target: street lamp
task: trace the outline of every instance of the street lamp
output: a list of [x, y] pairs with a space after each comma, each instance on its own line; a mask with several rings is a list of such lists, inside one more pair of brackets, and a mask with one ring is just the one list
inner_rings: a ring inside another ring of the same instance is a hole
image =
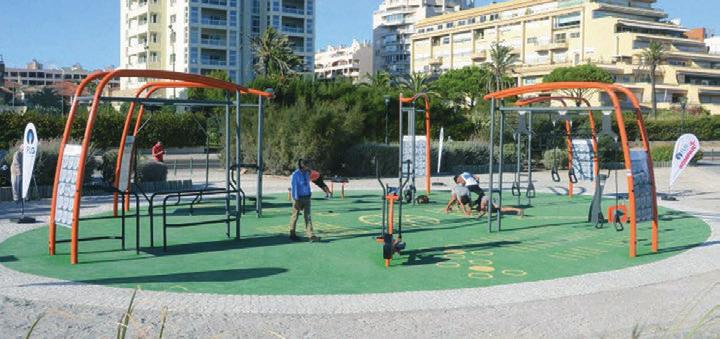
[[685, 124], [687, 109], [687, 102], [688, 100], [686, 96], [684, 96], [680, 98], [680, 102], [682, 118], [681, 127], [681, 134], [685, 132]]
[[385, 110], [385, 136], [384, 140], [386, 145], [388, 144], [388, 124], [389, 116], [390, 100], [390, 96], [385, 95], [387, 96], [384, 96]]

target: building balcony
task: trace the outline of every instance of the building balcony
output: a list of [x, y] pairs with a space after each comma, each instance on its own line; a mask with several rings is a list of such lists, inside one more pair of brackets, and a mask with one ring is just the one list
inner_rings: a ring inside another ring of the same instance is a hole
[[471, 59], [474, 61], [483, 61], [487, 60], [487, 50], [482, 50], [476, 52], [471, 55]]
[[201, 0], [201, 3], [207, 5], [223, 6], [227, 6], [227, 0]]
[[566, 41], [562, 42], [551, 42], [542, 44], [538, 44], [536, 50], [541, 51], [546, 51], [561, 50], [568, 49], [570, 44]]
[[442, 65], [443, 63], [443, 57], [433, 57], [435, 58], [431, 58], [429, 62], [430, 65]]
[[200, 39], [200, 43], [203, 45], [218, 46], [225, 47], [227, 44], [227, 40], [223, 39], [213, 39], [203, 38], [205, 39]]
[[225, 66], [227, 65], [227, 61], [226, 60], [211, 58], [202, 58], [201, 57], [200, 62], [202, 65], [221, 66]]
[[223, 27], [227, 26], [227, 20], [223, 19], [213, 18], [203, 17], [200, 22], [204, 25], [217, 26], [223, 26]]
[[128, 55], [133, 55], [137, 54], [144, 53], [147, 51], [147, 45], [143, 43], [140, 43], [135, 45], [127, 47], [126, 51]]
[[282, 31], [283, 33], [298, 34], [304, 34], [305, 32], [304, 28], [300, 26], [291, 26], [286, 25], [282, 26]]
[[282, 12], [283, 14], [287, 14], [303, 16], [305, 15], [305, 9], [303, 8], [287, 6], [283, 6], [282, 8]]

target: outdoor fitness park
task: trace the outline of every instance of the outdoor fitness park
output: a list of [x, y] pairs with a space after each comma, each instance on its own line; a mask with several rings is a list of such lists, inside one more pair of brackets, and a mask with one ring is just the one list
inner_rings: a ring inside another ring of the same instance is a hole
[[[240, 128], [231, 139], [231, 116], [238, 126], [242, 109], [258, 110], [258, 136], [264, 135], [262, 122], [265, 102], [272, 99], [272, 90], [260, 91], [201, 76], [165, 71], [119, 70], [91, 75], [79, 85], [64, 133], [56, 175], [49, 228], [37, 228], [0, 243], [0, 256], [14, 256], [17, 260], [4, 263], [10, 269], [83, 283], [164, 291], [227, 294], [349, 294], [469, 288], [550, 279], [619, 269], [664, 259], [704, 242], [711, 233], [707, 224], [689, 214], [658, 208], [652, 160], [640, 108], [632, 92], [620, 86], [594, 83], [560, 83], [525, 86], [489, 94], [485, 99], [491, 101], [489, 180], [484, 188], [491, 204], [483, 217], [444, 212], [450, 179], [431, 179], [429, 153], [431, 111], [427, 95], [400, 98], [399, 170], [395, 179], [382, 179], [378, 172], [377, 189], [367, 186], [331, 200], [313, 199], [313, 214], [316, 233], [322, 237], [321, 243], [295, 243], [286, 238], [291, 204], [285, 193], [263, 193], [262, 136], [257, 139], [258, 164], [240, 164]], [[133, 141], [152, 120], [143, 114], [146, 106], [161, 105], [225, 107], [225, 187], [148, 194], [139, 190], [131, 181], [135, 152]], [[81, 217], [84, 164], [100, 102], [131, 102], [119, 147], [112, 212]], [[520, 145], [533, 143], [533, 120], [549, 119], [566, 127], [565, 136], [555, 136], [567, 144], [567, 156], [571, 164], [584, 162], [585, 166], [572, 166], [566, 177], [554, 165], [550, 172], [555, 183], [568, 186], [567, 194], [553, 194], [545, 187], [535, 187], [530, 148]], [[228, 92], [226, 101], [169, 100], [150, 97], [158, 88], [217, 88]], [[547, 95], [565, 89], [593, 89], [608, 94], [612, 107], [568, 107], [562, 98]], [[140, 89], [134, 98], [101, 97], [105, 84], [118, 77], [139, 77], [160, 79]], [[507, 130], [511, 130], [517, 146], [514, 178], [509, 186], [497, 159], [504, 159], [503, 140]], [[640, 148], [632, 149], [627, 138], [620, 97], [629, 100], [640, 134]], [[68, 144], [72, 123], [80, 104], [90, 104], [89, 117], [81, 144]], [[607, 163], [598, 157], [598, 138], [611, 138], [623, 160], [620, 165]], [[241, 188], [241, 167], [257, 170], [255, 196], [249, 195]], [[589, 116], [592, 126], [588, 136], [572, 135], [570, 127], [577, 116]], [[593, 182], [594, 196], [573, 195], [573, 186], [582, 181]], [[506, 215], [499, 212], [508, 201], [524, 209], [524, 216]], [[614, 174], [616, 184], [611, 199], [604, 195], [606, 181]], [[93, 81], [100, 81], [93, 97], [81, 97], [84, 88]], [[425, 136], [416, 136], [416, 117], [419, 113], [425, 120]], [[514, 106], [505, 105], [504, 98], [523, 97]], [[426, 147], [425, 158], [416, 156], [418, 147]], [[562, 106], [531, 106], [558, 101]], [[415, 186], [419, 177], [424, 177], [424, 189]], [[626, 177], [626, 185], [617, 186], [617, 178]], [[430, 203], [421, 203], [420, 195], [426, 195]], [[252, 104], [242, 96], [254, 97]], [[233, 138], [235, 155], [230, 153]]]

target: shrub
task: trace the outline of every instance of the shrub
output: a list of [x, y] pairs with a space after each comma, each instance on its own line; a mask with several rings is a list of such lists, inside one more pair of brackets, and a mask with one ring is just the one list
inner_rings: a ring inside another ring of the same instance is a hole
[[118, 153], [116, 150], [112, 150], [105, 152], [102, 156], [102, 161], [100, 166], [100, 170], [104, 181], [110, 183], [114, 183], [115, 177], [115, 172]]
[[568, 169], [568, 163], [567, 148], [560, 149], [559, 147], [554, 149], [546, 150], [543, 154], [543, 158], [542, 163], [545, 169], [551, 169], [557, 163], [558, 169]]
[[160, 162], [154, 161], [144, 161], [139, 164], [137, 168], [138, 174], [138, 178], [139, 182], [162, 182], [167, 181], [168, 168], [165, 164]]
[[[54, 182], [57, 165], [60, 140], [58, 139], [42, 140], [38, 143], [38, 150], [35, 161], [35, 165], [33, 173], [37, 185], [52, 185]], [[89, 182], [95, 171], [99, 167], [99, 163], [95, 158], [98, 154], [97, 149], [91, 144], [88, 150], [87, 155], [84, 176], [84, 182]], [[13, 154], [20, 148], [20, 143], [11, 148], [10, 152], [6, 155], [5, 160], [8, 164], [11, 164]], [[75, 143], [73, 140], [69, 143]]]
[[[652, 156], [654, 162], [672, 162], [673, 158], [674, 146], [666, 145], [656, 146], [651, 148], [651, 152]], [[704, 155], [702, 151], [699, 151], [693, 158], [690, 162], [691, 165], [695, 165], [702, 159]]]

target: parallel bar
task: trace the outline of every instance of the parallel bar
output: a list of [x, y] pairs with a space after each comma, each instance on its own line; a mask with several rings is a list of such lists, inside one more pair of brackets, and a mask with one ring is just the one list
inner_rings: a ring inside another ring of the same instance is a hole
[[[231, 101], [202, 100], [180, 99], [145, 98], [133, 97], [100, 97], [100, 101], [113, 102], [127, 102], [131, 103], [133, 102], [147, 106], [170, 105], [204, 106], [218, 106], [218, 107], [235, 104]], [[81, 103], [92, 103], [94, 97], [85, 96], [76, 98]], [[253, 105], [254, 108], [257, 105]]]
[[500, 111], [509, 112], [516, 112], [520, 111], [527, 112], [551, 112], [566, 111], [569, 113], [577, 113], [584, 112], [603, 111], [614, 110], [614, 107], [600, 106], [602, 107], [503, 107], [499, 108]]

